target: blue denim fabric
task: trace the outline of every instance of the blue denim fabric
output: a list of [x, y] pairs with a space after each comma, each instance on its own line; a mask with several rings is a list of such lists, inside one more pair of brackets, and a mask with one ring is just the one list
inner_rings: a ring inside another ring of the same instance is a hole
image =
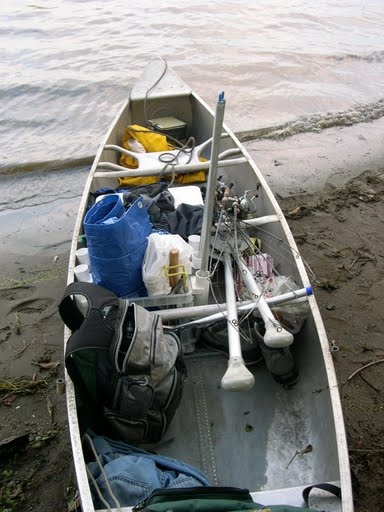
[[[145, 499], [157, 488], [177, 488], [203, 486], [211, 485], [207, 478], [197, 469], [175, 459], [149, 453], [136, 447], [100, 436], [90, 435], [112, 491], [121, 506], [133, 506]], [[110, 506], [115, 506], [97, 462], [90, 462], [88, 467], [96, 481], [103, 497]], [[92, 484], [91, 485], [95, 507], [103, 507]]]

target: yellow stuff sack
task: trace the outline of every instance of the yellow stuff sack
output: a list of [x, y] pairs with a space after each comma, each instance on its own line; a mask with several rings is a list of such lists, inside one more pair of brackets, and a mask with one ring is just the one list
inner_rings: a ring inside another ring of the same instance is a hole
[[[130, 125], [125, 128], [122, 140], [122, 144], [125, 149], [133, 152], [137, 151], [134, 141], [136, 141], [143, 146], [145, 152], [162, 152], [174, 150], [174, 146], [168, 143], [166, 136], [148, 129], [139, 125]], [[152, 184], [158, 182], [158, 176], [131, 177], [127, 176], [119, 179], [119, 185], [138, 186]], [[198, 171], [194, 173], [180, 174], [175, 177], [175, 182], [182, 184], [194, 183], [206, 181], [204, 171]], [[122, 154], [120, 158], [120, 165], [133, 169], [138, 169], [138, 162], [135, 158], [128, 155]], [[171, 179], [171, 175], [167, 175], [162, 179]], [[202, 161], [206, 160], [202, 158]]]

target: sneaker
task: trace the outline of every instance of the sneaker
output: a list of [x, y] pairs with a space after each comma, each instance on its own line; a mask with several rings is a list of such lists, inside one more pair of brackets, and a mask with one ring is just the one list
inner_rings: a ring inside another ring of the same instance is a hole
[[[205, 328], [202, 332], [200, 339], [200, 342], [206, 347], [212, 350], [224, 353], [229, 357], [228, 331], [227, 324], [227, 320], [222, 320]], [[254, 330], [251, 325], [247, 324], [246, 328], [240, 327], [240, 335], [243, 361], [247, 365], [255, 364], [263, 360], [261, 349], [258, 341], [255, 337]]]
[[263, 338], [258, 329], [257, 323], [254, 324], [255, 338], [258, 342], [267, 367], [275, 381], [282, 385], [289, 387], [295, 384], [298, 380], [299, 372], [289, 347], [279, 348], [271, 348], [265, 344]]

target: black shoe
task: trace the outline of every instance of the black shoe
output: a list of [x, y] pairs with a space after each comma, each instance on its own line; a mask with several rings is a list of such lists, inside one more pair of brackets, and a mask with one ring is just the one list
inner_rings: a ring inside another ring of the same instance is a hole
[[275, 381], [282, 385], [289, 387], [295, 384], [298, 380], [299, 372], [289, 347], [279, 348], [271, 348], [264, 343], [263, 338], [258, 330], [257, 323], [254, 324], [255, 336], [258, 341], [259, 345], [267, 367]]
[[[200, 341], [204, 346], [212, 350], [224, 353], [229, 356], [228, 331], [227, 324], [227, 320], [222, 320], [205, 328], [201, 334]], [[240, 330], [240, 336], [243, 361], [247, 365], [255, 364], [263, 360], [263, 358], [260, 346], [257, 339], [255, 339], [254, 330], [252, 327], [247, 325], [245, 328], [241, 325]]]

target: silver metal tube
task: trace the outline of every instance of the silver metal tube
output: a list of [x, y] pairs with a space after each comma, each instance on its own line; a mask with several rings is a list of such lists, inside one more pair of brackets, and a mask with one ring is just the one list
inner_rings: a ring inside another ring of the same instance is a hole
[[[227, 303], [220, 303], [218, 304], [212, 304], [201, 306], [195, 306], [162, 310], [155, 311], [164, 321], [170, 321], [193, 318], [199, 318], [198, 323], [194, 323], [195, 326], [208, 324], [220, 319], [227, 314]], [[289, 302], [294, 304], [307, 301], [307, 296], [312, 295], [312, 290], [309, 286], [292, 292], [288, 292], [277, 296], [265, 299], [270, 307], [284, 304]], [[258, 308], [258, 301], [245, 301], [243, 302], [236, 302], [237, 312], [247, 312]]]
[[205, 200], [204, 213], [201, 232], [201, 236], [199, 252], [199, 257], [201, 258], [200, 277], [208, 277], [208, 263], [210, 248], [211, 231], [215, 201], [218, 162], [218, 158], [223, 121], [224, 117], [225, 105], [224, 92], [219, 95], [216, 107], [213, 130], [211, 154], [207, 185], [207, 190]]

